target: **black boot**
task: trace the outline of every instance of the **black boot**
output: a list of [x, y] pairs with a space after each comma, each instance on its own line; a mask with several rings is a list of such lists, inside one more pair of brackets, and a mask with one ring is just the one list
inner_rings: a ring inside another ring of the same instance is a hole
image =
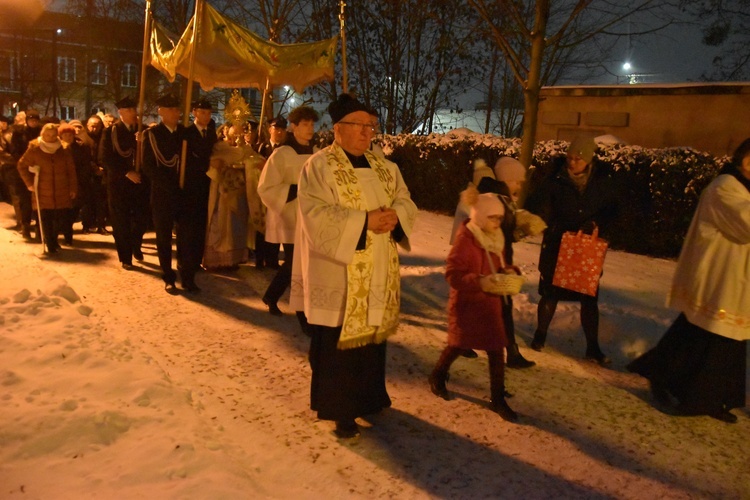
[[450, 366], [460, 355], [462, 350], [454, 347], [448, 346], [443, 351], [436, 365], [428, 379], [429, 381], [431, 392], [439, 397], [446, 400], [450, 400], [450, 395], [446, 387], [446, 383]]
[[531, 348], [536, 351], [542, 351], [546, 341], [547, 332], [542, 333], [539, 330], [535, 331], [533, 339], [530, 345]]
[[497, 400], [493, 399], [490, 408], [505, 420], [509, 422], [515, 422], [519, 419], [517, 413], [512, 410], [508, 405], [504, 398], [500, 398]]
[[507, 350], [507, 357], [506, 366], [509, 368], [514, 368], [521, 369], [530, 367], [535, 366], [535, 362], [525, 359], [520, 352], [518, 345], [514, 343], [515, 344], [508, 345]]
[[490, 408], [505, 420], [511, 422], [517, 421], [518, 416], [508, 405], [505, 399], [504, 370], [503, 356], [501, 351], [488, 351], [489, 369], [490, 373], [491, 401]]
[[580, 315], [582, 328], [586, 339], [586, 349], [585, 358], [593, 361], [602, 366], [610, 364], [611, 360], [601, 351], [598, 340], [599, 313], [597, 300], [591, 296], [581, 301], [581, 311]]

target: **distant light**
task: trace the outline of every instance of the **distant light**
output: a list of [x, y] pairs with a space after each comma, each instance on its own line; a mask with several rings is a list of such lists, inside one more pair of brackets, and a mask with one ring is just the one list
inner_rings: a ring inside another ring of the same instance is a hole
[[284, 89], [285, 91], [289, 91], [290, 87], [288, 86], [284, 86]]
[[59, 28], [56, 30], [57, 34], [62, 34], [63, 30], [60, 28]]
[[625, 62], [622, 67], [624, 69], [622, 70], [628, 71], [632, 68], [631, 64], [629, 62]]

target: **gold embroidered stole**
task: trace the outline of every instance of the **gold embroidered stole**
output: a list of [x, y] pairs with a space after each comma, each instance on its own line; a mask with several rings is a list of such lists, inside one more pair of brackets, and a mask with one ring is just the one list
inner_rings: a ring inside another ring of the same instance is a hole
[[[400, 274], [398, 253], [394, 239], [389, 235], [387, 246], [387, 262], [377, 263], [387, 265], [385, 289], [385, 295], [380, 297], [374, 296], [371, 289], [372, 279], [376, 272], [374, 259], [373, 238], [375, 234], [368, 230], [366, 238], [366, 248], [355, 252], [352, 262], [347, 265], [347, 290], [345, 310], [342, 329], [337, 346], [340, 349], [356, 348], [364, 345], [380, 343], [395, 332], [398, 325], [400, 302]], [[333, 174], [340, 203], [345, 207], [367, 211], [366, 201], [356, 174], [344, 151], [334, 143], [327, 155], [327, 164]], [[396, 179], [387, 169], [379, 157], [367, 151], [365, 155], [373, 171], [377, 174], [387, 198], [388, 206], [394, 201], [396, 190]], [[373, 306], [382, 309], [379, 325], [371, 324], [372, 310]]]

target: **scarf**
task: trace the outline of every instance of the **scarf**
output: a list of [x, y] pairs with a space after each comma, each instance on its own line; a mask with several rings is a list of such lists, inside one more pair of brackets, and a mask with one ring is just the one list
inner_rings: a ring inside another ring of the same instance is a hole
[[[355, 252], [352, 260], [347, 266], [347, 292], [344, 319], [337, 347], [341, 349], [356, 348], [364, 345], [381, 343], [397, 329], [400, 300], [400, 285], [399, 262], [396, 244], [391, 234], [376, 234], [367, 230], [366, 248]], [[353, 166], [342, 148], [335, 143], [327, 150], [327, 162], [335, 180], [339, 199], [342, 206], [359, 210], [368, 210], [367, 200]], [[395, 196], [395, 180], [377, 155], [368, 151], [364, 153], [372, 170], [379, 180], [377, 202], [390, 206]], [[374, 200], [369, 200], [372, 207]]]
[[503, 266], [505, 261], [503, 253], [505, 244], [505, 240], [502, 230], [499, 229], [491, 234], [484, 231], [476, 224], [470, 220], [467, 223], [467, 227], [476, 240], [480, 247], [498, 256]]
[[577, 190], [581, 193], [585, 190], [587, 184], [591, 174], [592, 169], [590, 163], [581, 173], [577, 174], [572, 174], [566, 169], [568, 175], [572, 181]]
[[61, 141], [58, 139], [54, 142], [47, 142], [40, 138], [39, 141], [39, 148], [45, 153], [50, 154], [54, 154], [62, 145]]

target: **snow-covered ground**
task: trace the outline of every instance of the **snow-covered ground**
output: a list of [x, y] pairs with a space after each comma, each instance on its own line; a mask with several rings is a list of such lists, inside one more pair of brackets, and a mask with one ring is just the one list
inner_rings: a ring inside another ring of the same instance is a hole
[[576, 304], [561, 303], [542, 354], [526, 348], [535, 324], [538, 242], [517, 244], [516, 259], [530, 279], [515, 301], [517, 333], [524, 354], [538, 363], [533, 369], [507, 371], [507, 388], [515, 395], [508, 402], [522, 416], [517, 424], [507, 423], [487, 409], [489, 386], [486, 356], [456, 361], [448, 387], [456, 396], [450, 403], [431, 395], [426, 380], [445, 342], [447, 286], [443, 277], [451, 218], [421, 211], [411, 252], [402, 258], [403, 294], [402, 325], [388, 345], [388, 386], [394, 407], [362, 421], [363, 435], [347, 442], [335, 439], [330, 422], [318, 421], [308, 407], [310, 372], [306, 357], [308, 343], [291, 313], [279, 318], [269, 315], [259, 299], [273, 274], [247, 265], [235, 273], [198, 275], [201, 294], [170, 296], [162, 289], [152, 232], [146, 236], [145, 259], [133, 272], [119, 268], [111, 236], [76, 234], [74, 248], [65, 247], [55, 259], [39, 258], [40, 246], [23, 241], [18, 233], [4, 229], [12, 225], [10, 206], [0, 203], [0, 498], [57, 499], [104, 498], [234, 499], [257, 498], [750, 498], [749, 410], [735, 410], [740, 422], [732, 426], [707, 417], [674, 417], [653, 409], [646, 381], [624, 370], [625, 363], [654, 344], [677, 314], [662, 307], [675, 262], [610, 251], [607, 258], [601, 296], [601, 338], [603, 350], [614, 359], [610, 370], [581, 360], [585, 348]]

